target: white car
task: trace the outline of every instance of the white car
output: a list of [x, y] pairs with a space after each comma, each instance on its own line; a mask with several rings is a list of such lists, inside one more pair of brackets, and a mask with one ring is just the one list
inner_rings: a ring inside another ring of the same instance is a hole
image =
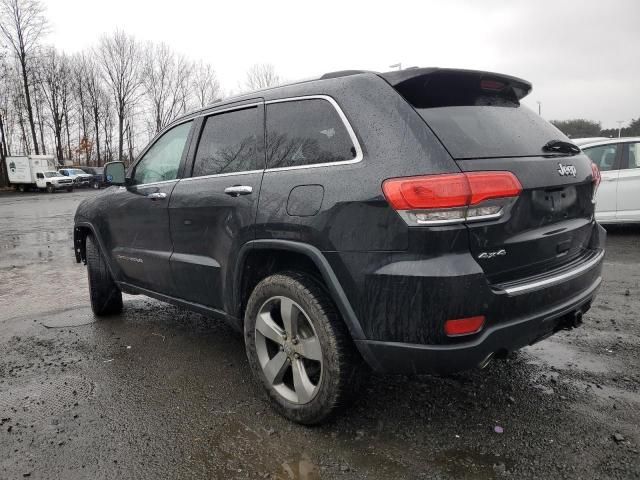
[[582, 149], [600, 169], [602, 179], [596, 195], [596, 218], [601, 223], [640, 223], [640, 137], [631, 137], [601, 140], [581, 145]]

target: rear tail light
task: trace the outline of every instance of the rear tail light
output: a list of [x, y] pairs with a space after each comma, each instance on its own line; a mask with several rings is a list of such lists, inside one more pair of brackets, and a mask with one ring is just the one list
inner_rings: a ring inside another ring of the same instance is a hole
[[466, 318], [447, 320], [444, 325], [444, 331], [446, 335], [451, 337], [474, 334], [479, 332], [483, 328], [485, 321], [485, 316], [475, 316]]
[[595, 202], [595, 196], [598, 188], [601, 181], [601, 175], [600, 171], [598, 167], [595, 163], [591, 162], [592, 175], [592, 179], [594, 187], [593, 190], [593, 199]]
[[492, 219], [501, 217], [507, 206], [514, 202], [522, 191], [522, 187], [514, 173], [503, 171], [473, 172], [386, 179], [382, 186], [385, 197], [390, 204], [409, 225], [435, 225]]

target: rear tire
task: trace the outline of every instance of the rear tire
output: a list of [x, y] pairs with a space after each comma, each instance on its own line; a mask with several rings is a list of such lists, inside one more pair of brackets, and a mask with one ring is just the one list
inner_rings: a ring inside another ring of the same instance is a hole
[[99, 189], [100, 187], [100, 183], [98, 181], [94, 181], [92, 184], [92, 188], [95, 189]]
[[17, 190], [22, 193], [23, 193], [27, 190], [26, 189], [24, 184], [20, 184], [17, 186]]
[[86, 258], [91, 305], [93, 312], [96, 316], [103, 316], [117, 314], [123, 310], [122, 294], [112, 278], [106, 263], [99, 249], [93, 236], [91, 234], [86, 237]]
[[65, 190], [70, 193], [73, 192], [73, 187], [69, 187]]
[[356, 349], [346, 327], [329, 296], [321, 284], [311, 276], [296, 272], [283, 272], [266, 278], [257, 285], [250, 296], [246, 310], [244, 324], [245, 343], [248, 360], [255, 378], [262, 383], [275, 409], [285, 417], [296, 422], [308, 425], [322, 423], [338, 410], [350, 403], [368, 373], [362, 359]]

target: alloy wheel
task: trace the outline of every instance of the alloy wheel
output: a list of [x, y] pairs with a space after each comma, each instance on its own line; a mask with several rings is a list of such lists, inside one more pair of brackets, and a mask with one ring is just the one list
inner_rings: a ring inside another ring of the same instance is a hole
[[261, 368], [267, 381], [280, 396], [295, 404], [305, 404], [310, 402], [318, 392], [322, 379], [323, 356], [320, 341], [313, 325], [304, 309], [292, 299], [278, 295], [267, 300], [258, 311], [255, 327], [256, 351]]

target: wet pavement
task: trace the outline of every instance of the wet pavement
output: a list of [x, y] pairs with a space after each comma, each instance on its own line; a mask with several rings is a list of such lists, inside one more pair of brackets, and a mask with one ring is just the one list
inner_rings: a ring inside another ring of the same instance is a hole
[[582, 328], [560, 334], [480, 370], [443, 378], [374, 376], [353, 407], [328, 425], [312, 428], [295, 425], [274, 414], [259, 387], [252, 381], [244, 353], [242, 338], [223, 323], [139, 296], [125, 296], [125, 310], [120, 316], [96, 322], [90, 311], [85, 267], [75, 263], [72, 246], [72, 220], [76, 205], [94, 191], [48, 194], [0, 193], [0, 478], [60, 478], [64, 479], [163, 478], [377, 479], [450, 478], [640, 478], [640, 227], [610, 229], [603, 287]]

